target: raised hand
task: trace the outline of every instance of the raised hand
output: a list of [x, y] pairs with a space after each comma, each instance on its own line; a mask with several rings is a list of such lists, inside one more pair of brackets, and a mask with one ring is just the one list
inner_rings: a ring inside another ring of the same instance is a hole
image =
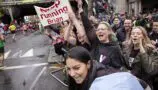
[[145, 53], [145, 50], [143, 46], [143, 39], [141, 38], [140, 37], [139, 42], [140, 53]]
[[156, 43], [156, 41], [152, 40], [151, 41], [151, 42], [154, 46]]
[[79, 10], [78, 11], [79, 13], [83, 12], [83, 8], [82, 7], [83, 3], [82, 0], [76, 0], [76, 1], [78, 4], [78, 8]]

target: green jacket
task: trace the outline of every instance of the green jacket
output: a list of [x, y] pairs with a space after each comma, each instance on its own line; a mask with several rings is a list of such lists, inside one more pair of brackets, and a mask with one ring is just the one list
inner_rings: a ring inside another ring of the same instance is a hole
[[[134, 59], [131, 66], [131, 72], [136, 76], [143, 79], [148, 79], [157, 74], [158, 74], [158, 51], [154, 50], [147, 50], [146, 48], [146, 53], [140, 53], [140, 51]], [[125, 52], [124, 50], [124, 55], [127, 62], [128, 63], [129, 63], [130, 57], [129, 58], [130, 54], [130, 51], [129, 53], [127, 49]]]
[[0, 48], [4, 48], [4, 40], [0, 40]]

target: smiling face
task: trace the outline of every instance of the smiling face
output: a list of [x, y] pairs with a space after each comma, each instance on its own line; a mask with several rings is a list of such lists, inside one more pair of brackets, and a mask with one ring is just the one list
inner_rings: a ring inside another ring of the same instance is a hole
[[97, 30], [96, 29], [96, 34], [100, 42], [103, 43], [109, 42], [109, 40], [108, 36], [110, 32], [109, 33], [108, 27], [104, 24], [99, 24]]
[[134, 45], [135, 44], [139, 44], [140, 43], [140, 39], [143, 39], [143, 35], [142, 30], [141, 30], [138, 28], [134, 28], [133, 30], [132, 28], [131, 35], [131, 39]]
[[89, 68], [89, 64], [87, 64], [83, 63], [78, 60], [71, 58], [67, 58], [66, 62], [68, 73], [75, 81], [77, 84], [82, 84], [84, 80], [85, 80], [88, 73]]
[[124, 22], [124, 26], [125, 30], [129, 31], [130, 29], [131, 31], [132, 24], [132, 20], [128, 19], [127, 18]]

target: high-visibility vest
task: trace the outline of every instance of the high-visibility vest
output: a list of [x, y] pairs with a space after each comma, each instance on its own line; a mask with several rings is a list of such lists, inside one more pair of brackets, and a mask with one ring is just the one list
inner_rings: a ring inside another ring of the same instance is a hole
[[10, 31], [15, 31], [16, 30], [16, 26], [14, 25], [10, 25], [9, 27]]

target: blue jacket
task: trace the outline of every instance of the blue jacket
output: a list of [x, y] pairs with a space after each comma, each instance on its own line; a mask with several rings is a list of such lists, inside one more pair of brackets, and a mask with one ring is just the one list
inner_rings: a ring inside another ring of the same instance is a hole
[[117, 72], [119, 73], [115, 73], [111, 74], [96, 78], [93, 82], [89, 90], [144, 90], [136, 78], [136, 77], [129, 73], [125, 72]]

